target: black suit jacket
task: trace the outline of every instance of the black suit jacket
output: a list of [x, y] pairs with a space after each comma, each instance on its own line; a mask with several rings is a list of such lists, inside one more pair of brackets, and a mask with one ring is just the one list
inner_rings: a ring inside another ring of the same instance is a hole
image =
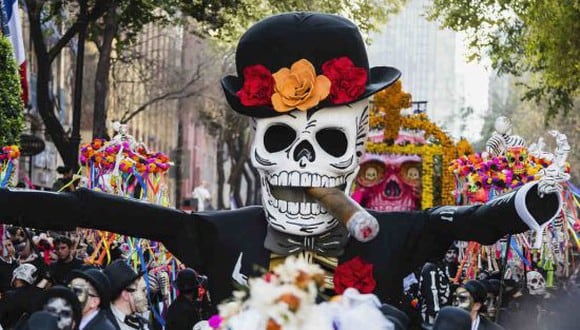
[[[222, 211], [188, 214], [181, 211], [84, 189], [80, 189], [73, 193], [57, 193], [33, 191], [12, 191], [0, 188], [0, 218], [10, 223], [43, 229], [74, 230], [77, 226], [104, 230], [163, 242], [174, 255], [187, 265], [207, 275], [209, 279], [209, 288], [214, 302], [218, 302], [230, 296], [233, 289], [232, 272], [239, 259], [241, 266], [240, 272], [246, 276], [260, 275], [258, 268], [268, 269], [271, 253], [263, 247], [267, 224], [263, 207], [256, 206], [230, 211]], [[539, 199], [535, 185], [509, 193], [484, 205], [472, 206], [445, 206], [417, 212], [372, 213], [380, 223], [379, 235], [367, 244], [351, 239], [347, 244], [343, 255], [339, 256], [339, 264], [359, 256], [366, 262], [373, 264], [374, 277], [377, 283], [375, 293], [385, 302], [398, 306], [402, 293], [402, 279], [417, 267], [430, 260], [440, 260], [450, 245], [454, 240], [475, 241], [485, 244], [491, 244], [506, 234], [522, 232], [529, 229], [523, 220], [536, 221], [541, 224], [551, 219], [559, 210], [559, 194], [550, 194]]]
[[101, 309], [100, 309], [96, 316], [87, 324], [83, 330], [113, 330], [117, 329], [109, 319], [106, 314], [105, 310]]

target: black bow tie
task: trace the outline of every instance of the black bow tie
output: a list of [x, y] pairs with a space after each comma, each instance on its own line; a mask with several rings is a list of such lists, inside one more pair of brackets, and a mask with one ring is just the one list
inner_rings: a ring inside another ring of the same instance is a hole
[[146, 329], [145, 325], [146, 321], [141, 317], [137, 315], [127, 315], [126, 317], [125, 315], [124, 323], [133, 328], [141, 330]]
[[342, 255], [345, 246], [349, 238], [349, 234], [345, 226], [339, 224], [327, 233], [315, 236], [301, 236], [284, 233], [274, 229], [270, 226], [268, 226], [266, 238], [264, 244], [265, 248], [279, 255], [286, 255], [295, 254], [304, 251], [311, 251], [318, 255], [329, 257], [337, 257]]

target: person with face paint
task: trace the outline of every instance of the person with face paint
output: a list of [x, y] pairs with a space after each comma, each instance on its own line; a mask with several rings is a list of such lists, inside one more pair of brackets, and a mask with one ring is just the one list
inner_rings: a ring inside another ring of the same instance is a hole
[[38, 309], [38, 303], [42, 295], [42, 290], [36, 286], [38, 278], [38, 270], [33, 264], [22, 264], [15, 269], [12, 276], [11, 283], [13, 290], [7, 292], [5, 296], [0, 301], [0, 323], [2, 327], [10, 329], [20, 324], [31, 314]]
[[18, 265], [15, 258], [15, 250], [12, 241], [9, 239], [3, 239], [0, 245], [0, 298], [4, 296], [8, 290], [10, 290], [11, 286], [10, 284], [12, 275], [14, 270]]
[[78, 330], [82, 315], [81, 306], [77, 297], [73, 291], [66, 287], [62, 286], [54, 286], [44, 292], [43, 296], [40, 301], [41, 309], [57, 317], [57, 322], [59, 330]]
[[471, 330], [500, 330], [504, 328], [486, 318], [484, 315], [485, 311], [485, 302], [487, 298], [487, 291], [485, 286], [479, 280], [470, 280], [456, 290], [453, 305], [463, 309], [470, 313], [470, 316], [472, 321], [471, 326]]
[[487, 297], [485, 303], [484, 303], [486, 311], [486, 316], [491, 320], [495, 320], [497, 313], [498, 308], [497, 304], [498, 300], [497, 298], [499, 294], [500, 288], [500, 280], [493, 278], [488, 279], [480, 281], [486, 287], [487, 293]]
[[207, 279], [199, 275], [192, 268], [187, 268], [180, 271], [177, 276], [176, 282], [176, 286], [179, 291], [179, 295], [173, 303], [169, 306], [166, 317], [166, 330], [190, 330], [198, 322], [203, 318], [201, 305], [205, 297], [205, 289], [202, 285]]
[[149, 330], [148, 321], [140, 315], [148, 310], [147, 290], [145, 281], [141, 273], [137, 273], [123, 260], [116, 260], [105, 268], [104, 272], [107, 276], [111, 285], [111, 303], [107, 312], [107, 316], [117, 330]]
[[79, 330], [116, 330], [113, 324], [108, 318], [104, 308], [108, 308], [110, 297], [110, 284], [108, 278], [101, 270], [95, 269], [87, 269], [85, 270], [72, 270], [72, 278], [69, 287], [77, 296], [82, 308], [82, 318], [79, 326]]

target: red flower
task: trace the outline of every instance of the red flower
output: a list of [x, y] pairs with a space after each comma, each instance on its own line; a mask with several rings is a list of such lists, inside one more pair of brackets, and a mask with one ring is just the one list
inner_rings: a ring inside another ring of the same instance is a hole
[[270, 71], [263, 65], [259, 64], [245, 67], [243, 71], [244, 79], [244, 84], [241, 90], [238, 91], [237, 94], [241, 102], [245, 106], [264, 106], [271, 105], [271, 97], [274, 91], [274, 80]]
[[376, 286], [376, 282], [373, 276], [373, 265], [365, 262], [358, 256], [346, 262], [341, 264], [336, 268], [333, 279], [335, 292], [340, 295], [349, 287], [355, 288], [362, 293], [369, 293], [373, 292]]
[[340, 57], [326, 61], [322, 66], [322, 70], [324, 75], [329, 78], [331, 82], [331, 86], [329, 98], [332, 103], [337, 104], [347, 103], [355, 100], [365, 92], [367, 79], [368, 77], [367, 70], [361, 67], [355, 67], [352, 61], [347, 57]]

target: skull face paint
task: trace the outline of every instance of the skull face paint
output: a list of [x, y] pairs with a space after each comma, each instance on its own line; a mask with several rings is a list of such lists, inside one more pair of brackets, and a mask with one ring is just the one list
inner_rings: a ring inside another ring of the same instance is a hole
[[138, 313], [142, 313], [148, 310], [148, 305], [147, 290], [145, 281], [143, 277], [140, 277], [135, 283], [132, 287], [128, 288], [131, 293], [133, 300], [134, 312]]
[[492, 293], [488, 293], [485, 301], [484, 304], [486, 306], [487, 316], [491, 319], [495, 319], [495, 317], [497, 313], [496, 302], [497, 304], [497, 297]]
[[255, 135], [251, 152], [252, 163], [260, 174], [263, 203], [269, 224], [277, 230], [292, 234], [306, 236], [324, 233], [336, 226], [338, 221], [314, 200], [306, 195], [305, 187], [336, 187], [345, 192], [349, 191], [352, 182], [358, 169], [358, 160], [362, 152], [368, 129], [368, 100], [364, 99], [350, 105], [327, 108], [312, 112], [293, 111], [277, 117], [255, 119]]
[[465, 289], [461, 287], [460, 287], [458, 288], [457, 288], [453, 302], [453, 306], [461, 308], [469, 312], [471, 311], [474, 304], [474, 302], [473, 298], [469, 292]]
[[69, 287], [76, 295], [81, 305], [82, 310], [84, 312], [90, 297], [97, 297], [96, 290], [89, 282], [82, 278], [74, 278], [69, 285]]
[[71, 304], [63, 298], [58, 297], [54, 298], [50, 298], [44, 307], [43, 310], [52, 314], [58, 318], [58, 322], [57, 325], [60, 330], [69, 330], [73, 329], [73, 312]]
[[456, 249], [452, 248], [446, 252], [444, 259], [445, 262], [449, 263], [453, 263], [457, 262], [458, 255], [458, 251]]

